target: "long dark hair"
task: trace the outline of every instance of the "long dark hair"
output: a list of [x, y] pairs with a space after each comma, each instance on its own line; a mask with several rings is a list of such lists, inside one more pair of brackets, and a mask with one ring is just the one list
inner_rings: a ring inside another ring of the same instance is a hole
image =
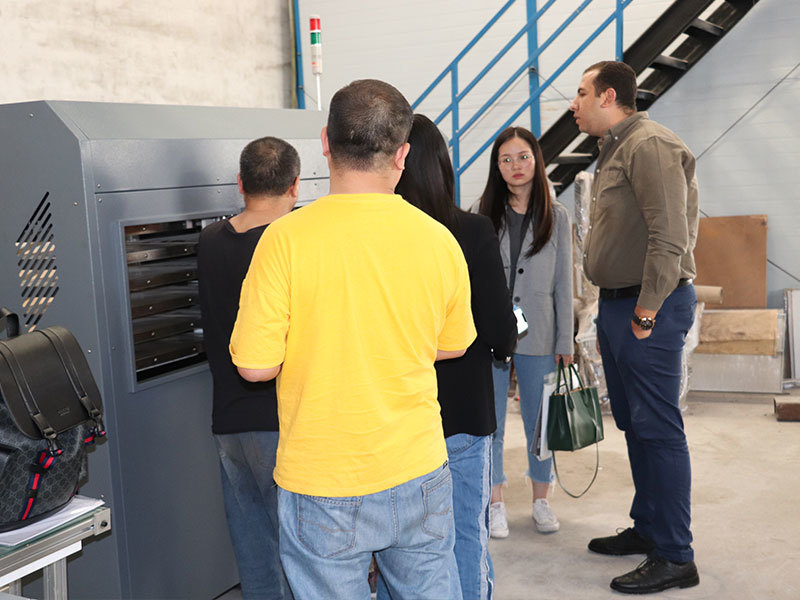
[[423, 114], [414, 114], [409, 140], [411, 148], [405, 162], [405, 169], [395, 189], [404, 199], [446, 226], [452, 233], [456, 234], [458, 209], [454, 200], [454, 173], [444, 138], [435, 124]]
[[509, 127], [499, 134], [492, 147], [488, 180], [479, 202], [479, 213], [487, 216], [492, 220], [496, 233], [500, 230], [503, 224], [509, 193], [507, 184], [501, 174], [498, 162], [499, 147], [514, 136], [528, 143], [533, 153], [535, 164], [531, 192], [525, 217], [533, 226], [533, 241], [525, 256], [529, 258], [540, 251], [551, 237], [554, 223], [552, 201], [549, 189], [541, 147], [533, 134], [527, 129], [519, 127]]

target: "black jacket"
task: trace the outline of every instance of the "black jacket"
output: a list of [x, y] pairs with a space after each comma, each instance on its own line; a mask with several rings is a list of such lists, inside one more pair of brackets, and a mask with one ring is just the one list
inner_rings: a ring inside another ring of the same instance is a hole
[[490, 219], [481, 215], [459, 212], [457, 220], [458, 227], [454, 234], [464, 253], [469, 272], [472, 295], [472, 312], [478, 336], [462, 357], [437, 362], [438, 394], [441, 407], [445, 438], [461, 432], [481, 436], [493, 433], [496, 428], [491, 365], [493, 356], [504, 357], [512, 354], [517, 338], [516, 322], [501, 259], [498, 240]]

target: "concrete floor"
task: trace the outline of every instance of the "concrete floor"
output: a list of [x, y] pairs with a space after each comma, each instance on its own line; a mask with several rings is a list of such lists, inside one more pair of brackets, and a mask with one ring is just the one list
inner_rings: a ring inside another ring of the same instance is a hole
[[[653, 596], [662, 600], [800, 600], [800, 423], [780, 423], [775, 420], [771, 403], [690, 401], [685, 419], [693, 466], [693, 521], [694, 547], [701, 580], [700, 586], [683, 590], [670, 590]], [[550, 501], [561, 522], [561, 531], [546, 536], [536, 532], [531, 517], [530, 483], [524, 477], [526, 466], [524, 435], [517, 402], [510, 402], [507, 422], [505, 467], [509, 480], [505, 495], [511, 532], [507, 539], [490, 541], [496, 574], [495, 600], [593, 600], [625, 597], [610, 590], [608, 584], [613, 577], [633, 569], [643, 557], [607, 557], [588, 552], [586, 544], [593, 537], [613, 534], [616, 528], [631, 526], [627, 514], [633, 493], [624, 440], [608, 415], [605, 421], [605, 439], [600, 445], [601, 469], [593, 488], [577, 501], [556, 488]], [[588, 449], [574, 454], [558, 453], [559, 471], [569, 489], [583, 489], [594, 469], [595, 451]], [[237, 588], [220, 597], [226, 600], [240, 600], [241, 592]]]
[[[690, 400], [685, 420], [693, 466], [693, 545], [702, 583], [694, 588], [664, 591], [656, 596], [661, 599], [778, 600], [800, 600], [800, 423], [777, 423], [771, 403], [695, 402]], [[558, 533], [547, 535], [537, 534], [532, 521], [530, 484], [524, 477], [526, 466], [524, 435], [517, 402], [510, 402], [505, 445], [505, 468], [509, 481], [504, 493], [509, 517], [510, 537], [489, 543], [496, 571], [496, 600], [588, 600], [625, 597], [607, 587], [612, 578], [634, 568], [643, 557], [607, 557], [588, 552], [586, 545], [590, 538], [614, 534], [616, 528], [631, 526], [627, 515], [633, 493], [624, 438], [608, 415], [605, 421], [605, 439], [600, 445], [601, 470], [592, 489], [582, 499], [571, 499], [557, 487], [550, 501], [562, 525]], [[583, 489], [593, 473], [595, 452], [587, 449], [574, 454], [558, 453], [559, 471], [568, 490]]]

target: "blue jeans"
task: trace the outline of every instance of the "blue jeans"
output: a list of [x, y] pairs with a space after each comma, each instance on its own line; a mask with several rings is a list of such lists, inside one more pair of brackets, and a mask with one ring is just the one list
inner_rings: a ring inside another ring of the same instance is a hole
[[298, 494], [282, 489], [278, 493], [281, 558], [294, 595], [299, 600], [368, 600], [370, 596], [367, 574], [373, 552], [392, 597], [400, 599], [461, 600], [457, 566], [453, 550], [455, 538], [452, 498], [452, 476], [446, 463], [432, 472], [395, 487], [372, 494], [350, 497], [323, 497]]
[[493, 571], [488, 546], [488, 512], [491, 490], [490, 474], [491, 460], [491, 436], [475, 436], [468, 434], [457, 434], [446, 438], [449, 463], [453, 478], [453, 503], [456, 531], [455, 552], [463, 598], [470, 600], [476, 599], [487, 600], [492, 599], [494, 586]]
[[654, 542], [656, 553], [671, 561], [682, 562], [693, 560], [690, 508], [691, 469], [690, 460], [679, 403], [682, 351], [686, 335], [693, 322], [696, 303], [695, 288], [691, 285], [678, 288], [667, 297], [656, 317], [656, 324], [650, 336], [642, 340], [636, 339], [631, 329], [630, 320], [637, 298], [600, 299], [597, 323], [598, 338], [613, 416], [617, 427], [625, 433], [635, 493], [630, 513], [636, 531]]
[[257, 431], [213, 436], [219, 451], [224, 504], [240, 578], [243, 599], [272, 599], [279, 600], [292, 598], [280, 561], [277, 495], [277, 487], [272, 478], [278, 441], [278, 432]]
[[[514, 354], [513, 359], [519, 387], [522, 419], [527, 442], [526, 447], [529, 468], [527, 474], [536, 483], [553, 483], [552, 458], [541, 461], [530, 451], [537, 418], [542, 399], [542, 394], [545, 376], [555, 371], [555, 355], [537, 356]], [[510, 372], [510, 364], [493, 361], [493, 376], [494, 394], [497, 428], [493, 435], [492, 460], [492, 486], [504, 483], [507, 479], [503, 469], [503, 450]]]
[[[463, 599], [468, 600], [490, 600], [493, 595], [493, 571], [488, 546], [488, 511], [490, 496], [491, 436], [478, 436], [462, 433], [446, 438], [449, 465], [453, 481], [453, 505], [456, 535], [454, 548]], [[402, 600], [401, 596], [391, 596], [382, 577], [379, 577], [377, 600], [386, 600], [393, 597]]]

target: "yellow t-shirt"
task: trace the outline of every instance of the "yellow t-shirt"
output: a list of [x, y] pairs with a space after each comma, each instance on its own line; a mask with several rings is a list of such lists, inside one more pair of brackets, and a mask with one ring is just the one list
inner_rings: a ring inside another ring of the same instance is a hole
[[260, 240], [243, 284], [239, 311], [229, 347], [234, 364], [243, 368], [266, 369], [283, 364], [277, 383], [280, 436], [274, 479], [282, 488], [297, 493], [319, 496], [355, 496], [379, 492], [433, 471], [446, 460], [434, 363], [437, 350], [466, 349], [475, 338], [467, 267], [459, 245], [446, 228], [403, 200], [399, 195], [348, 194], [327, 196], [272, 223]]

